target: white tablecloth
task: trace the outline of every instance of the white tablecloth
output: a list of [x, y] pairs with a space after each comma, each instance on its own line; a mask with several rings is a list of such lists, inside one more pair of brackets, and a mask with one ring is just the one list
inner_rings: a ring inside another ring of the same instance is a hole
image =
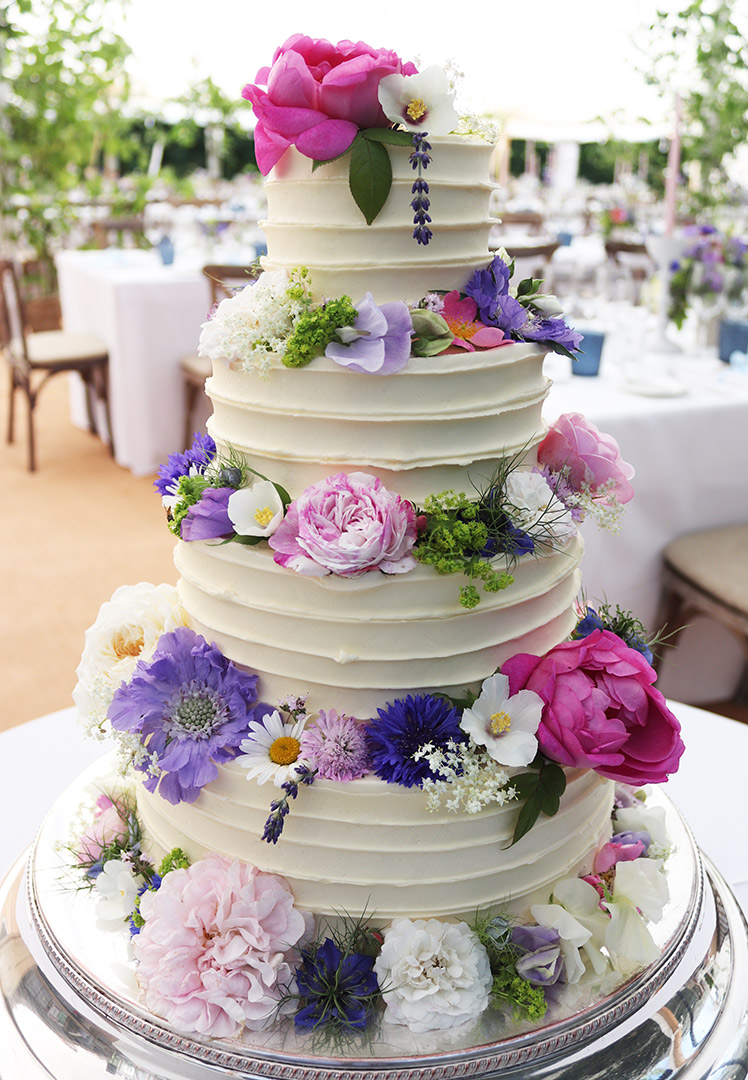
[[[196, 351], [201, 325], [205, 320], [210, 306], [210, 285], [197, 266], [163, 265], [155, 252], [106, 250], [63, 252], [56, 257], [63, 322], [67, 330], [94, 334], [106, 342], [110, 358], [110, 404], [117, 462], [138, 475], [151, 475], [169, 454], [184, 449], [184, 389], [179, 365], [180, 357]], [[74, 406], [74, 416], [84, 416], [78, 404]]]
[[[748, 915], [748, 847], [745, 843], [744, 764], [748, 757], [748, 726], [684, 704], [670, 703], [682, 725], [686, 749], [678, 773], [670, 779], [666, 789], [685, 816], [702, 850], [711, 858], [731, 886]], [[0, 734], [0, 874], [4, 874], [33, 839], [41, 820], [56, 798], [86, 766], [106, 751], [102, 744], [84, 738], [77, 724], [75, 710], [71, 708], [35, 720]]]

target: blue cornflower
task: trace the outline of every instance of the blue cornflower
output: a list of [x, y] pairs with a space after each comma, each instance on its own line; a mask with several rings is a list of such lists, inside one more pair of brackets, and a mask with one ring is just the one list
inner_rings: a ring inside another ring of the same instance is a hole
[[136, 767], [149, 776], [144, 785], [150, 792], [155, 790], [170, 803], [194, 802], [203, 786], [218, 777], [217, 764], [235, 758], [256, 709], [269, 710], [267, 705], [257, 706], [256, 693], [257, 675], [238, 670], [218, 649], [186, 626], [161, 636], [151, 659], [139, 662], [130, 681], [120, 685], [113, 697], [107, 716], [116, 730], [137, 734], [147, 751], [147, 760]]
[[138, 891], [134, 909], [129, 918], [129, 924], [130, 936], [133, 937], [140, 933], [144, 921], [140, 915], [140, 902], [142, 897], [146, 891], [157, 891], [160, 887], [162, 879], [155, 871], [151, 876], [150, 881], [144, 882]]
[[304, 949], [301, 953], [302, 962], [296, 972], [296, 981], [299, 993], [306, 1004], [295, 1014], [295, 1026], [312, 1030], [323, 1025], [332, 1025], [339, 1028], [365, 1029], [379, 993], [377, 978], [373, 969], [374, 957], [356, 953], [342, 953], [332, 939], [326, 938], [323, 944], [315, 951]]
[[460, 726], [460, 713], [444, 698], [428, 695], [409, 695], [404, 699], [399, 699], [378, 710], [379, 718], [370, 719], [364, 726], [373, 772], [388, 783], [397, 783], [407, 787], [420, 786], [425, 778], [435, 778], [425, 760], [413, 761], [413, 755], [428, 742], [437, 748], [445, 748], [450, 739], [459, 744], [466, 740]]
[[160, 465], [154, 485], [162, 496], [172, 495], [176, 494], [180, 478], [185, 475], [189, 475], [192, 469], [197, 473], [202, 474], [216, 455], [216, 444], [210, 436], [199, 433], [194, 434], [192, 446], [183, 453], [170, 454], [167, 463]]

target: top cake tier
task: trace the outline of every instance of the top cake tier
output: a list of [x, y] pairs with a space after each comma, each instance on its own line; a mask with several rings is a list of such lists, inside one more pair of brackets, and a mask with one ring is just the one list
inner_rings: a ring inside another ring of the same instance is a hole
[[493, 186], [488, 172], [493, 146], [485, 141], [458, 136], [446, 136], [432, 139], [431, 162], [422, 174], [428, 182], [433, 235], [427, 247], [413, 239], [412, 185], [417, 174], [410, 163], [408, 146], [387, 147], [392, 169], [392, 185], [387, 201], [370, 226], [350, 193], [348, 178], [350, 153], [313, 170], [311, 160], [290, 148], [266, 178], [268, 220], [262, 223], [268, 241], [268, 254], [262, 261], [266, 270], [287, 269], [301, 265], [308, 267], [315, 298], [350, 295], [355, 302], [370, 291], [378, 304], [393, 300], [418, 300], [426, 291], [462, 289], [474, 270], [485, 267], [489, 259], [489, 203]]

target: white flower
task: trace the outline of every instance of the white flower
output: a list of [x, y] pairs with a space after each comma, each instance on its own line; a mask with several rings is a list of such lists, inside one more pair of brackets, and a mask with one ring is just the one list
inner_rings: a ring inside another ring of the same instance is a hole
[[483, 681], [481, 693], [472, 706], [463, 711], [460, 726], [471, 738], [475, 744], [486, 747], [488, 754], [498, 763], [512, 767], [528, 765], [537, 754], [537, 740], [535, 736], [540, 723], [544, 703], [540, 696], [530, 690], [522, 690], [510, 697], [508, 676], [495, 674]]
[[300, 761], [300, 744], [299, 739], [306, 720], [305, 716], [291, 723], [284, 723], [277, 709], [263, 718], [262, 722], [251, 721], [249, 725], [250, 735], [240, 743], [240, 749], [244, 752], [235, 760], [243, 767], [247, 769], [247, 780], [256, 779], [259, 785], [272, 779], [276, 787], [280, 787], [295, 774]]
[[472, 743], [457, 743], [450, 739], [444, 748], [429, 743], [419, 748], [413, 756], [416, 761], [426, 759], [431, 771], [437, 778], [425, 777], [422, 782], [422, 788], [427, 797], [427, 810], [432, 811], [438, 810], [444, 798], [446, 810], [454, 812], [462, 810], [473, 815], [492, 802], [502, 806], [516, 797], [516, 789], [511, 786], [508, 773], [487, 755]]
[[613, 899], [604, 904], [610, 915], [605, 943], [617, 969], [627, 973], [658, 959], [660, 952], [644, 920], [656, 921], [660, 919], [669, 896], [667, 880], [657, 861], [649, 858], [640, 858], [630, 862], [619, 862], [616, 866]]
[[102, 735], [105, 718], [114, 693], [121, 683], [129, 681], [139, 660], [149, 660], [161, 635], [183, 625], [189, 625], [189, 618], [174, 587], [166, 584], [156, 585], [141, 583], [133, 586], [120, 586], [109, 601], [102, 604], [95, 622], [86, 632], [83, 654], [76, 672], [78, 681], [73, 693], [73, 698], [83, 721], [94, 735]]
[[666, 822], [666, 815], [663, 807], [653, 806], [648, 806], [643, 803], [633, 807], [617, 808], [616, 814], [615, 832], [635, 832], [644, 831], [648, 832], [654, 845], [661, 847], [667, 847], [669, 840]]
[[108, 860], [94, 882], [98, 897], [97, 916], [106, 921], [122, 921], [128, 918], [133, 912], [139, 889], [144, 879], [133, 872], [132, 868], [120, 859]]
[[537, 472], [521, 469], [515, 469], [509, 475], [506, 482], [506, 497], [513, 508], [510, 513], [513, 523], [523, 530], [552, 544], [565, 545], [577, 532], [570, 512], [556, 496], [543, 476]]
[[284, 516], [283, 504], [281, 498], [272, 482], [258, 479], [252, 486], [237, 490], [229, 498], [227, 508], [228, 515], [237, 534], [241, 536], [251, 536], [266, 537], [271, 535], [278, 527]]
[[413, 921], [402, 918], [394, 920], [384, 934], [384, 943], [374, 965], [379, 984], [383, 991], [386, 1008], [384, 1018], [388, 1022], [407, 1026], [414, 1033], [452, 1028], [478, 1017], [488, 1005], [492, 977], [487, 953], [475, 934], [464, 922], [449, 924], [434, 919]]
[[582, 953], [598, 976], [603, 974], [609, 966], [606, 958], [601, 951], [611, 920], [601, 908], [599, 894], [593, 886], [579, 878], [567, 878], [557, 883], [553, 891], [550, 904], [532, 906], [531, 914], [539, 924], [556, 930], [560, 937], [566, 972], [566, 983], [576, 983], [587, 968]]
[[532, 304], [539, 312], [545, 316], [553, 316], [563, 314], [563, 308], [554, 294], [537, 294], [531, 298]]
[[458, 125], [459, 118], [453, 104], [454, 95], [446, 72], [438, 66], [432, 66], [419, 73], [407, 76], [395, 74], [386, 76], [379, 82], [378, 97], [383, 110], [388, 119], [414, 132], [422, 130], [431, 135], [446, 135]]

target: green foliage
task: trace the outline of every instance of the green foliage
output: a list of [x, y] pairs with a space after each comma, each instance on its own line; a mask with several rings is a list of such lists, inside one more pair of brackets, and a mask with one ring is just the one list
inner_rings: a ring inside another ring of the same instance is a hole
[[177, 493], [179, 497], [168, 522], [170, 529], [176, 536], [180, 536], [182, 522], [187, 515], [191, 507], [197, 505], [201, 500], [203, 493], [207, 488], [212, 486], [210, 479], [203, 475], [190, 476], [184, 475], [180, 478]]
[[541, 812], [546, 816], [554, 816], [558, 811], [561, 797], [566, 789], [566, 778], [562, 767], [547, 758], [539, 751], [535, 758], [529, 766], [530, 772], [520, 774], [512, 778], [512, 785], [516, 788], [519, 800], [523, 802], [514, 831], [512, 845], [516, 843], [530, 830], [537, 820]]
[[525, 1019], [537, 1021], [542, 1019], [547, 1009], [544, 990], [531, 984], [516, 972], [515, 964], [517, 949], [512, 943], [511, 932], [513, 921], [510, 916], [500, 913], [492, 916], [476, 916], [472, 928], [488, 955], [493, 980], [491, 992], [491, 1003], [494, 1008], [511, 1008], [515, 1022]]
[[392, 181], [392, 171], [388, 152], [382, 142], [369, 137], [367, 131], [359, 131], [352, 144], [349, 177], [349, 187], [354, 200], [361, 211], [368, 225], [372, 223], [381, 210], [388, 197]]
[[320, 306], [302, 313], [296, 320], [293, 333], [288, 340], [283, 358], [284, 365], [288, 367], [299, 367], [307, 365], [313, 359], [324, 354], [326, 346], [335, 339], [336, 331], [345, 326], [353, 326], [358, 314], [349, 296], [344, 296], [339, 299], [331, 300]]
[[159, 867], [158, 874], [162, 879], [171, 871], [177, 869], [187, 869], [190, 865], [190, 860], [181, 848], [177, 847], [171, 850], [164, 858]]

